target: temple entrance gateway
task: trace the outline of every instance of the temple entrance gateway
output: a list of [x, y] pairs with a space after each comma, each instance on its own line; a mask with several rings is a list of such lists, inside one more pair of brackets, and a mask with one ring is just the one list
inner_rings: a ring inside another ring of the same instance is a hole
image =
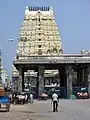
[[[23, 70], [27, 70], [26, 69], [28, 70], [29, 68], [32, 69], [37, 69], [37, 80], [36, 85], [37, 95], [39, 96], [42, 91], [43, 91], [45, 86], [44, 73], [46, 69], [58, 69], [59, 73], [60, 90], [60, 95], [61, 93], [60, 97], [63, 98], [63, 97], [66, 98], [66, 97], [69, 98], [71, 98], [69, 97], [73, 94], [76, 94], [77, 90], [81, 88], [79, 87], [89, 87], [88, 85], [89, 81], [88, 83], [89, 79], [88, 81], [89, 77], [88, 78], [89, 74], [88, 73], [89, 69], [88, 71], [89, 67], [88, 64], [84, 64], [84, 63], [80, 65], [81, 64], [76, 65], [78, 64], [69, 64], [65, 63], [67, 64], [63, 63], [65, 64], [59, 63], [57, 64], [56, 62], [51, 64], [48, 64], [48, 65], [44, 63], [43, 65], [43, 63], [39, 64], [36, 63], [38, 62], [33, 63], [33, 66], [32, 64], [32, 60], [30, 65], [30, 62], [28, 62], [27, 66], [25, 62], [25, 65], [23, 60], [20, 61], [20, 64], [18, 64], [18, 60], [14, 62], [15, 65], [17, 69], [21, 67], [19, 65], [21, 64], [23, 68]], [[25, 90], [24, 89], [24, 84], [23, 86], [24, 80], [23, 78], [25, 77], [21, 77], [22, 80], [19, 80], [19, 82], [22, 81], [22, 83], [18, 86], [23, 85], [20, 88], [21, 91]], [[82, 69], [82, 67], [85, 72], [81, 72], [80, 70]], [[79, 77], [83, 76], [84, 78], [82, 79]], [[21, 73], [20, 71], [18, 72]], [[80, 67], [81, 65], [81, 69]], [[18, 69], [20, 70], [22, 69]]]
[[[80, 54], [64, 54], [63, 48], [60, 36], [59, 35], [58, 28], [56, 24], [53, 12], [53, 8], [51, 7], [26, 7], [25, 11], [24, 20], [21, 28], [20, 35], [20, 36], [18, 40], [18, 45], [15, 58], [13, 62], [13, 67], [12, 74], [14, 90], [16, 89], [20, 92], [24, 91], [25, 85], [28, 84], [28, 87], [32, 85], [31, 82], [29, 84], [29, 80], [33, 79], [32, 80], [33, 85], [37, 88], [36, 90], [38, 97], [43, 90], [47, 80], [47, 84], [51, 83], [51, 81], [55, 83], [56, 80], [59, 85], [60, 85], [60, 97], [65, 97], [70, 98], [71, 95], [76, 93], [78, 87], [88, 87], [88, 92], [90, 92], [90, 54], [86, 54], [83, 50]], [[28, 77], [26, 74], [24, 73], [28, 73]], [[30, 73], [27, 71], [30, 70]], [[14, 79], [18, 78], [18, 80]], [[27, 80], [26, 77], [28, 78]]]

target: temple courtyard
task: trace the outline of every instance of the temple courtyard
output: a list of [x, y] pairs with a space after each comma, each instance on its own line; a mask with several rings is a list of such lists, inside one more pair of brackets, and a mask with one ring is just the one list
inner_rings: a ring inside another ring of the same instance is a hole
[[20, 105], [11, 105], [11, 109], [10, 112], [0, 112], [0, 120], [90, 120], [90, 99], [82, 100], [62, 100], [64, 99], [60, 100], [59, 105], [59, 111], [55, 113], [52, 112], [52, 107], [51, 102], [50, 100], [46, 101], [36, 101], [32, 104]]

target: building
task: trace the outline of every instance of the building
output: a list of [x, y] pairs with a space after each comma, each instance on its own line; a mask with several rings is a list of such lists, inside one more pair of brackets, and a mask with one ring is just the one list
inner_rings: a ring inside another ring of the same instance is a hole
[[[24, 19], [23, 23], [21, 27], [20, 35], [18, 43], [18, 45], [16, 53], [18, 55], [31, 55], [29, 56], [35, 55], [33, 56], [42, 55], [49, 55], [49, 56], [53, 55], [57, 55], [62, 54], [63, 50], [61, 40], [59, 36], [58, 28], [57, 27], [53, 13], [53, 11], [52, 7], [30, 7], [26, 7], [25, 12]], [[51, 83], [52, 83], [52, 77], [54, 77], [58, 72], [58, 70], [45, 70], [45, 75], [44, 75], [46, 83], [46, 84]], [[34, 84], [36, 83], [35, 80], [36, 82], [37, 73], [34, 73], [34, 71], [30, 71], [32, 72], [27, 72], [25, 76], [32, 76], [31, 79], [34, 79]], [[12, 70], [13, 71], [12, 76], [14, 76], [13, 78], [13, 82], [14, 80], [16, 85], [18, 81], [16, 80], [18, 75], [19, 75], [17, 70], [16, 70], [14, 66]], [[40, 8], [41, 10], [43, 12], [40, 12]], [[51, 82], [49, 82], [50, 80], [51, 77]], [[26, 80], [26, 77], [25, 78]]]
[[8, 77], [7, 72], [5, 69], [4, 71], [2, 67], [1, 75], [2, 81], [2, 85], [4, 86]]
[[6, 70], [3, 69], [2, 61], [1, 50], [0, 51], [0, 86], [9, 87], [10, 87], [10, 80]]
[[9, 77], [7, 71], [3, 69], [3, 67], [2, 65], [1, 76], [2, 82], [2, 86], [9, 88], [10, 88], [10, 82], [11, 82]]
[[59, 36], [58, 28], [57, 27], [54, 16], [52, 7], [35, 7], [37, 8], [33, 7], [26, 7], [25, 12], [24, 19], [23, 23], [21, 27], [20, 36], [17, 50], [16, 54], [21, 55], [28, 55], [26, 56], [31, 55], [29, 56], [35, 55], [33, 56], [42, 55], [58, 55], [62, 53], [63, 51], [61, 40]]
[[42, 91], [43, 91], [44, 87], [45, 72], [46, 73], [48, 74], [53, 73], [50, 75], [58, 76], [59, 78], [60, 85], [61, 89], [62, 87], [65, 89], [62, 89], [62, 94], [65, 94], [65, 92], [68, 98], [69, 98], [72, 93], [73, 95], [73, 88], [76, 89], [75, 86], [79, 86], [78, 87], [83, 86], [88, 88], [88, 92], [90, 93], [90, 56], [89, 51], [86, 51], [82, 50], [81, 53], [77, 54], [64, 54], [63, 51], [62, 43], [59, 34], [58, 29], [56, 24], [52, 7], [26, 7], [25, 11], [24, 20], [24, 21], [21, 27], [20, 36], [18, 41], [18, 45], [15, 58], [13, 62], [13, 64], [16, 68], [18, 71], [19, 76], [18, 83], [18, 91], [22, 92], [23, 90], [24, 92], [25, 73], [29, 71], [33, 71], [34, 74], [37, 74], [36, 85], [37, 91], [36, 91], [39, 96]]
[[18, 70], [13, 66], [15, 65], [12, 65], [12, 89], [15, 91], [19, 90], [18, 89], [18, 84], [19, 74]]

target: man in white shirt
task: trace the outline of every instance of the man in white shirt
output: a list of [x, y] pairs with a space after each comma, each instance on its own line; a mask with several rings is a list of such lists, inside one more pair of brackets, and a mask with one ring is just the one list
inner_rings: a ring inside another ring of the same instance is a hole
[[31, 92], [30, 97], [30, 103], [33, 103], [33, 94]]
[[54, 91], [52, 96], [53, 106], [53, 112], [58, 112], [58, 103], [59, 101], [57, 93]]

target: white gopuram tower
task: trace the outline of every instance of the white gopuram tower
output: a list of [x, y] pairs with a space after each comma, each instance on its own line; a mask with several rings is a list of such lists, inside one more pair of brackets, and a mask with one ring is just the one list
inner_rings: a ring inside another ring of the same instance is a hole
[[[61, 40], [59, 34], [58, 28], [56, 24], [54, 16], [53, 9], [52, 7], [26, 7], [25, 11], [24, 20], [21, 27], [19, 41], [18, 39], [18, 44], [16, 52], [16, 55], [34, 56], [48, 56], [59, 55], [63, 53], [63, 50]], [[58, 70], [45, 70], [45, 74], [51, 73], [51, 74], [53, 73], [54, 75], [58, 73]], [[18, 74], [17, 70], [16, 70], [13, 65], [12, 76], [17, 76]], [[14, 74], [16, 73], [17, 75]]]
[[26, 7], [25, 12], [24, 19], [23, 23], [21, 27], [20, 36], [17, 50], [17, 54], [32, 56], [43, 55], [58, 55], [63, 53], [61, 39], [60, 39], [58, 30], [55, 20], [52, 7]]

